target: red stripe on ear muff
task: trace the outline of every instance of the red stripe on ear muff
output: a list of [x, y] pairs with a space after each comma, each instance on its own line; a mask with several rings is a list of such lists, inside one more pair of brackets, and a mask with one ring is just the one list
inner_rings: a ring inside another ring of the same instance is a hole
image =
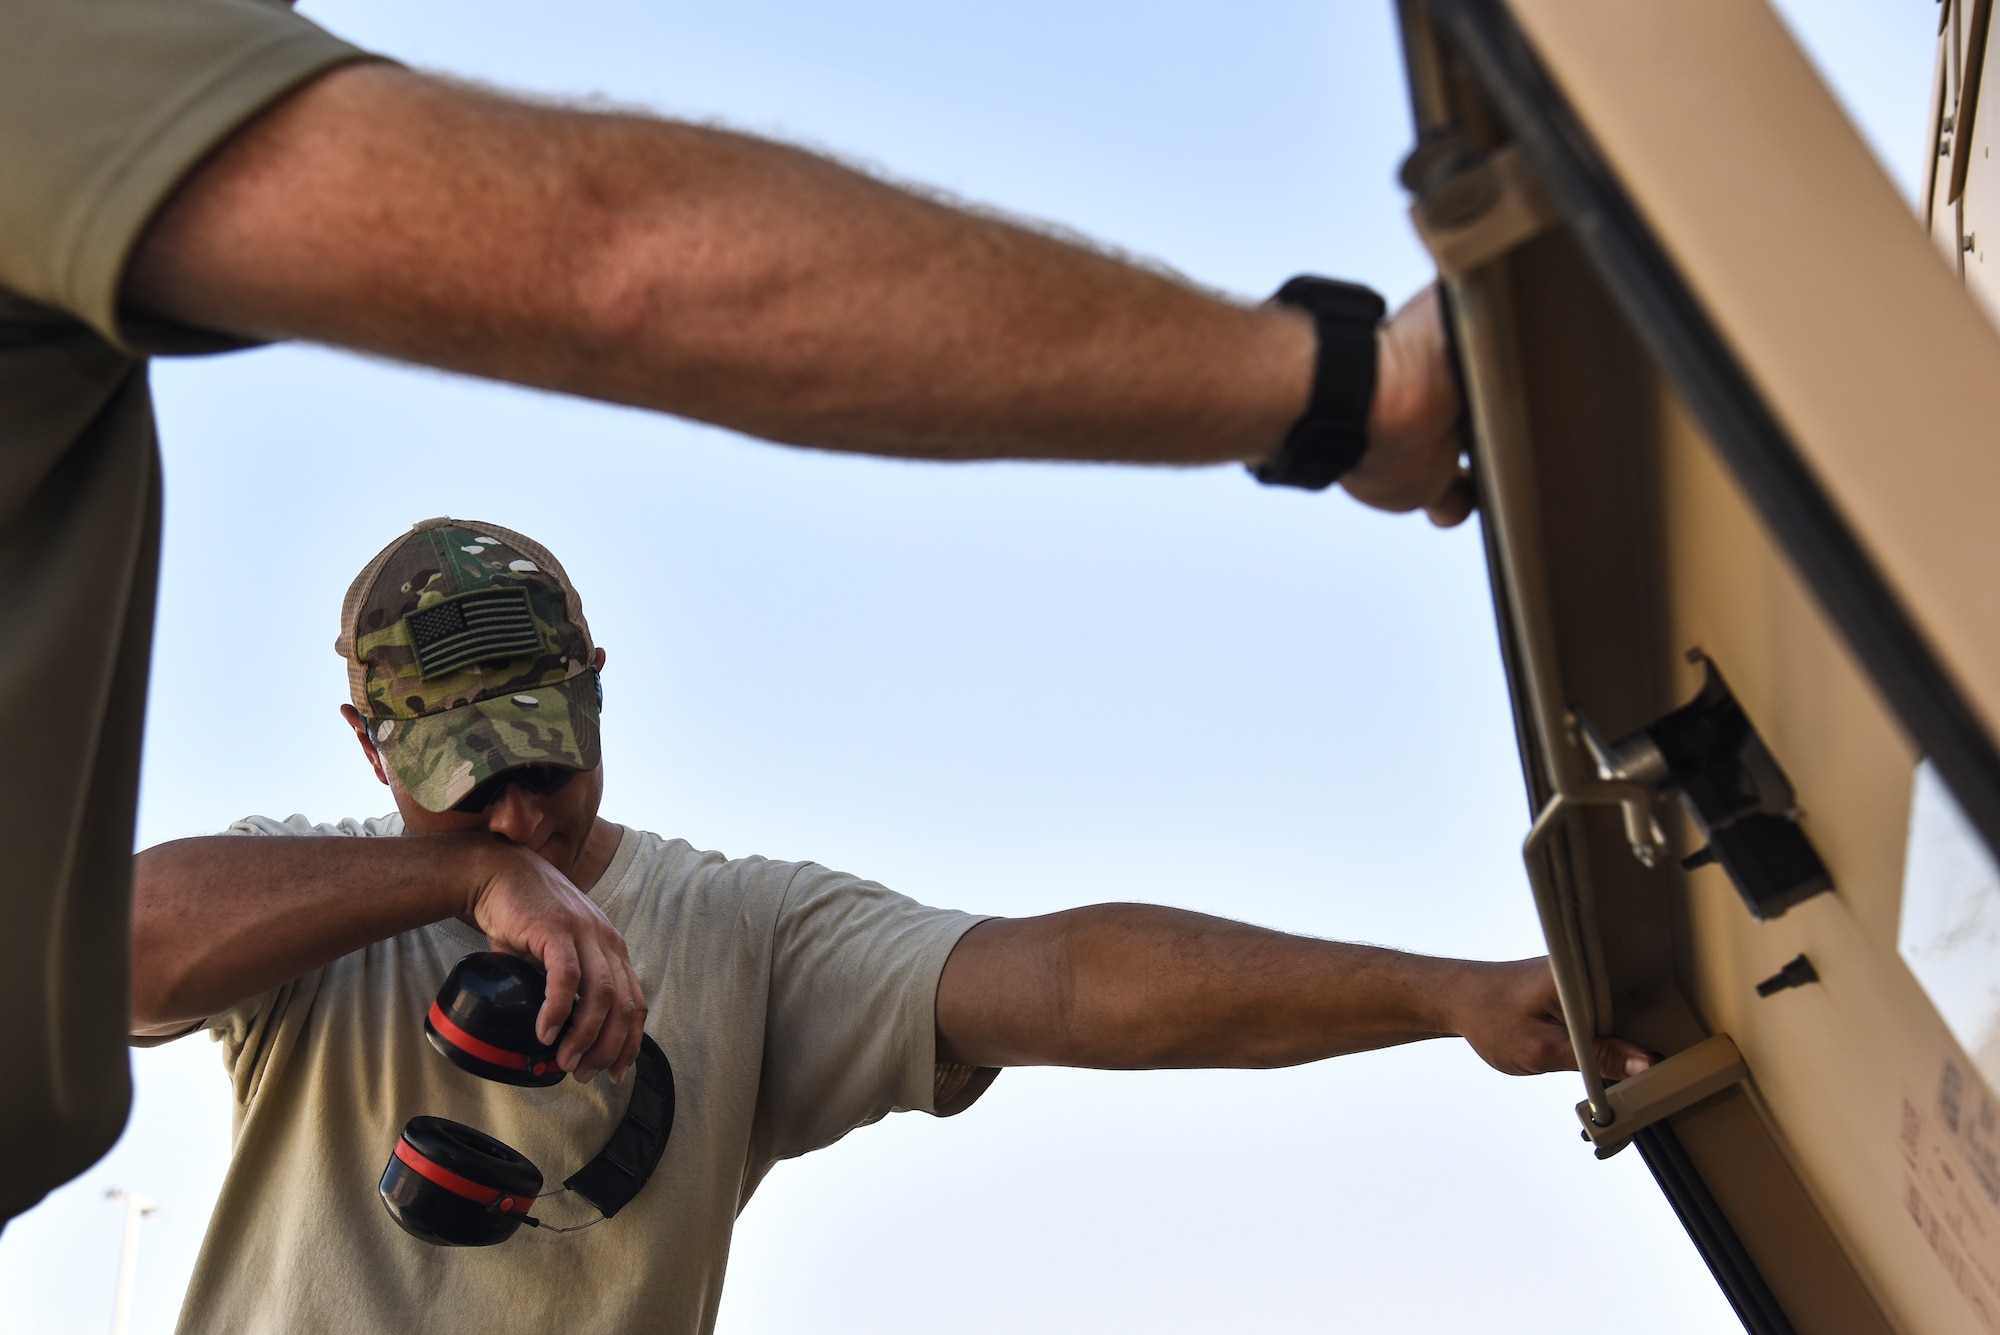
[[493, 1207], [504, 1213], [517, 1213], [525, 1216], [532, 1207], [533, 1198], [511, 1196], [457, 1174], [425, 1157], [405, 1140], [399, 1137], [393, 1156], [423, 1177], [449, 1192], [481, 1205]]
[[454, 1046], [473, 1056], [492, 1064], [540, 1075], [560, 1068], [555, 1061], [533, 1062], [525, 1055], [492, 1045], [467, 1032], [451, 1020], [437, 1002], [433, 1001], [428, 1013], [429, 1022], [438, 1033]]

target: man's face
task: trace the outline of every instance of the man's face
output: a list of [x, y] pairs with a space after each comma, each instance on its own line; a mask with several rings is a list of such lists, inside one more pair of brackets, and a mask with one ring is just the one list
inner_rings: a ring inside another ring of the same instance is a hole
[[496, 775], [493, 782], [504, 785], [484, 811], [426, 811], [395, 783], [390, 783], [408, 834], [483, 832], [494, 834], [537, 854], [565, 876], [571, 874], [593, 829], [602, 796], [602, 766], [580, 773], [554, 792], [540, 793], [523, 784], [505, 783], [508, 774]]
[[[602, 765], [557, 784], [545, 765], [497, 774], [460, 806], [478, 807], [489, 792], [497, 791], [483, 809], [433, 812], [421, 807], [398, 782], [380, 755], [359, 712], [350, 704], [340, 709], [354, 731], [379, 780], [390, 788], [407, 831], [411, 835], [480, 832], [493, 834], [537, 854], [566, 877], [574, 873], [595, 824], [603, 793]], [[605, 655], [599, 648], [593, 659], [601, 672]], [[526, 782], [506, 782], [510, 775], [517, 775]]]

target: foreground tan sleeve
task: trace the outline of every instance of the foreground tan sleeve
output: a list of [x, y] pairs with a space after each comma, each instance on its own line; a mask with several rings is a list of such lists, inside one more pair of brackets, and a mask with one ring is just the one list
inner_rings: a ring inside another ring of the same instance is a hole
[[72, 315], [118, 346], [128, 343], [117, 312], [117, 290], [127, 258], [148, 221], [184, 177], [235, 130], [308, 78], [367, 55], [277, 4], [256, 0], [8, 0], [0, 9], [0, 288]]

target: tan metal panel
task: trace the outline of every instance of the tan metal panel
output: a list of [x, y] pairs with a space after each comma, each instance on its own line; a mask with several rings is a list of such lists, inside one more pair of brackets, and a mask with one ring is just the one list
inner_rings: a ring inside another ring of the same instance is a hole
[[[1965, 1059], [1897, 953], [1897, 929], [1914, 752], [1871, 684], [1770, 539], [1707, 442], [1670, 397], [1662, 397], [1660, 513], [1670, 642], [1703, 648], [1727, 670], [1730, 685], [1797, 789], [1806, 829], [1832, 873], [1837, 892], [1810, 899], [1772, 922], [1753, 921], [1721, 870], [1709, 867], [1687, 876], [1687, 985], [1707, 1025], [1730, 1033], [1750, 1064], [1758, 1102], [1827, 1224], [1897, 1324], [1914, 1332], [1977, 1330], [1975, 1315], [1907, 1207], [1910, 1174], [1901, 1149], [1906, 1101], [1930, 1119], [1945, 1061]], [[1754, 985], [1800, 952], [1814, 961], [1820, 983], [1760, 999]], [[1700, 677], [1688, 667], [1676, 695], [1692, 696]]]
[[[1793, 1326], [1808, 1335], [1895, 1330], [1921, 1335], [2000, 1330], [2000, 1107], [1898, 951], [1915, 746], [1634, 331], [1565, 224], [1453, 265], [1501, 625], [1533, 800], [1587, 783], [1565, 711], [1586, 711], [1614, 738], [1691, 699], [1704, 678], [1685, 655], [1697, 647], [1715, 664], [1787, 777], [1835, 888], [1759, 922], [1721, 869], [1635, 861], [1616, 807], [1586, 809], [1551, 843], [1536, 891], [1559, 963], [1594, 1024], [1685, 1054], [1707, 1033], [1727, 1032], [1749, 1068], [1748, 1081], [1671, 1119], [1674, 1132]], [[2000, 670], [1994, 530], [1982, 514], [2000, 470], [1987, 421], [2000, 424], [2000, 343], [1767, 10], [1738, 0], [1659, 5], [1521, 0], [1511, 6], [1663, 247], [1992, 728]], [[1506, 134], [1471, 73], [1429, 51], [1411, 63], [1436, 71], [1415, 99], [1423, 127], [1505, 154]], [[1963, 204], [1977, 218], [1996, 206], [1984, 156], [1967, 151]], [[1819, 981], [1760, 997], [1757, 985], [1803, 953]], [[1959, 209], [1938, 169], [1933, 220], [1956, 243]], [[1947, 29], [1936, 115], [1946, 116], [1957, 83]], [[1678, 817], [1669, 841], [1680, 854], [1700, 841]], [[1992, 1118], [1996, 1140], [1978, 1142], [1980, 1117]], [[1434, 40], [1422, 22], [1410, 23], [1418, 47]]]
[[[1958, 224], [1961, 235], [1961, 272], [1967, 288], [1978, 300], [1990, 319], [2000, 318], [2000, 162], [1993, 157], [1992, 146], [2000, 140], [2000, 87], [1981, 82], [1984, 115], [1972, 118], [1968, 134], [1964, 103], [1956, 105], [1952, 156], [1965, 162], [1964, 191], [1958, 203]], [[1962, 60], [1968, 73], [1994, 63], [1995, 48], [2000, 45], [2000, 28], [1987, 27], [1979, 49], [1966, 48]], [[1968, 74], [1966, 84], [1970, 98], [1973, 84]]]
[[1934, 66], [1932, 95], [1926, 125], [1923, 213], [1926, 226], [1951, 263], [1957, 267], [1961, 250], [1958, 221], [1959, 211], [1948, 198], [1950, 182], [1948, 163], [1951, 150], [1951, 128], [1958, 92], [1957, 68], [1950, 19], [1953, 8], [1952, 0], [1944, 0], [1939, 9], [1946, 22], [1940, 29]]
[[1658, 239], [1988, 728], [2000, 734], [2000, 579], [2000, 533], [1988, 513], [2000, 489], [2000, 337], [1966, 297], [1782, 24], [1759, 0], [1517, 0], [1509, 7]]

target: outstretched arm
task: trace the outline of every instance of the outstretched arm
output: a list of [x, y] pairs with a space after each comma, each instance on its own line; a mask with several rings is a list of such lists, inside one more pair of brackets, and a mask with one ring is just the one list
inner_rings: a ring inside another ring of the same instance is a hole
[[164, 1037], [363, 946], [445, 918], [462, 915], [485, 932], [494, 948], [536, 959], [549, 974], [548, 995], [537, 1028], [547, 1042], [576, 1011], [557, 1057], [581, 1081], [609, 1068], [618, 1078], [636, 1055], [647, 1006], [621, 937], [592, 901], [545, 861], [526, 850], [486, 834], [441, 834], [390, 838], [204, 836], [145, 849], [135, 860], [131, 1031], [136, 1038]]
[[[313, 340], [459, 371], [680, 414], [788, 443], [907, 456], [1065, 459], [1192, 464], [1261, 459], [1274, 451], [1307, 402], [1315, 338], [1297, 311], [1232, 303], [1181, 281], [1002, 219], [952, 207], [782, 144], [679, 122], [532, 105], [381, 64], [330, 72], [264, 115], [194, 174], [141, 243], [126, 281], [127, 304], [154, 315], [246, 336]], [[1457, 465], [1456, 407], [1434, 303], [1422, 301], [1384, 330], [1369, 452], [1350, 490], [1384, 509], [1428, 508], [1441, 523], [1462, 519], [1470, 499]]]
[[[1491, 1066], [1513, 1075], [1576, 1069], [1547, 963], [1542, 959], [1495, 963], [1446, 959], [1294, 936], [1177, 909], [1112, 903], [1027, 919], [988, 921], [967, 932], [946, 964], [937, 992], [938, 1059], [978, 1066], [1057, 1065], [1126, 1069], [1177, 1067], [1279, 1067], [1427, 1038], [1462, 1036]], [[1621, 1039], [1600, 1039], [1595, 1059], [1605, 1077], [1624, 1078], [1651, 1063], [1644, 1049]]]

